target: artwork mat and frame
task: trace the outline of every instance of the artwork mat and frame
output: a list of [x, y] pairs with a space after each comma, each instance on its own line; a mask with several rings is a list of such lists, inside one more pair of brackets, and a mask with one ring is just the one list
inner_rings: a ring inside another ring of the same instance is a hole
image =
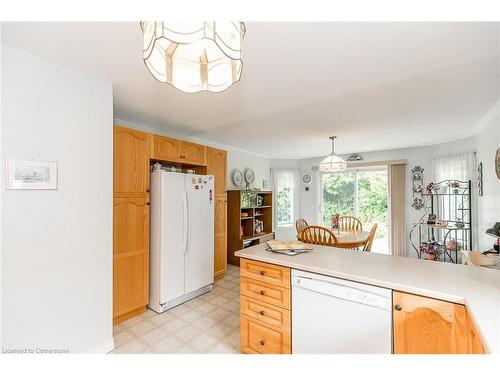
[[58, 165], [57, 161], [49, 161], [33, 159], [11, 158], [6, 158], [6, 188], [9, 190], [56, 190], [58, 186]]

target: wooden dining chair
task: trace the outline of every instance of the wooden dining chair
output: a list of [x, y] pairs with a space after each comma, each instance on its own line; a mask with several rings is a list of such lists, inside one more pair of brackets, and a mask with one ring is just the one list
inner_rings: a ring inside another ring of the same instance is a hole
[[320, 245], [327, 246], [336, 246], [337, 241], [336, 237], [332, 231], [324, 227], [318, 226], [308, 226], [300, 232], [299, 237], [300, 241], [307, 243]]
[[361, 221], [357, 218], [352, 216], [341, 216], [339, 219], [339, 226], [340, 230], [357, 230], [361, 231], [363, 230]]
[[297, 238], [300, 239], [300, 234], [308, 225], [307, 221], [305, 219], [301, 218], [297, 219], [295, 225], [296, 226]]
[[364, 251], [370, 252], [371, 250], [374, 239], [378, 225], [379, 224], [374, 224], [371, 229], [368, 236], [367, 240], [363, 248], [363, 252]]

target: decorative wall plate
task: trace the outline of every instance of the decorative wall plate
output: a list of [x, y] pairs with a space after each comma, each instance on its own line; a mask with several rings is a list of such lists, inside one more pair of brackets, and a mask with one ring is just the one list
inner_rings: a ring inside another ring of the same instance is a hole
[[252, 184], [255, 180], [255, 175], [252, 169], [248, 168], [244, 170], [244, 177], [247, 184], [248, 185]]
[[238, 187], [243, 183], [243, 174], [240, 170], [236, 169], [233, 171], [232, 178], [233, 184]]
[[303, 175], [302, 179], [305, 184], [310, 184], [312, 180], [312, 176], [309, 174], [307, 173]]
[[498, 179], [500, 179], [500, 148], [498, 148], [496, 152], [495, 161], [495, 168], [496, 174]]

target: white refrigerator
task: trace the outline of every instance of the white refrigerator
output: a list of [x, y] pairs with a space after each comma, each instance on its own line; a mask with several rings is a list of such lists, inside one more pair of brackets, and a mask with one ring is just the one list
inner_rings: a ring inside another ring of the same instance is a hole
[[201, 175], [187, 174], [163, 171], [155, 171], [151, 173], [150, 195], [151, 199], [150, 248], [150, 270], [149, 307], [159, 313], [163, 312], [211, 290], [213, 286], [214, 258], [214, 177], [210, 175]]

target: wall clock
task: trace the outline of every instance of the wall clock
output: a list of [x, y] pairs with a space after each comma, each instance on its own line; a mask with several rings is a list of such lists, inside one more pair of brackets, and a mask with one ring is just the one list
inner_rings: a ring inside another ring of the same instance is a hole
[[243, 174], [240, 170], [236, 169], [233, 171], [232, 178], [233, 184], [238, 187], [243, 183]]
[[305, 184], [310, 184], [312, 180], [312, 176], [311, 175], [306, 173], [306, 174], [303, 175], [302, 179]]

